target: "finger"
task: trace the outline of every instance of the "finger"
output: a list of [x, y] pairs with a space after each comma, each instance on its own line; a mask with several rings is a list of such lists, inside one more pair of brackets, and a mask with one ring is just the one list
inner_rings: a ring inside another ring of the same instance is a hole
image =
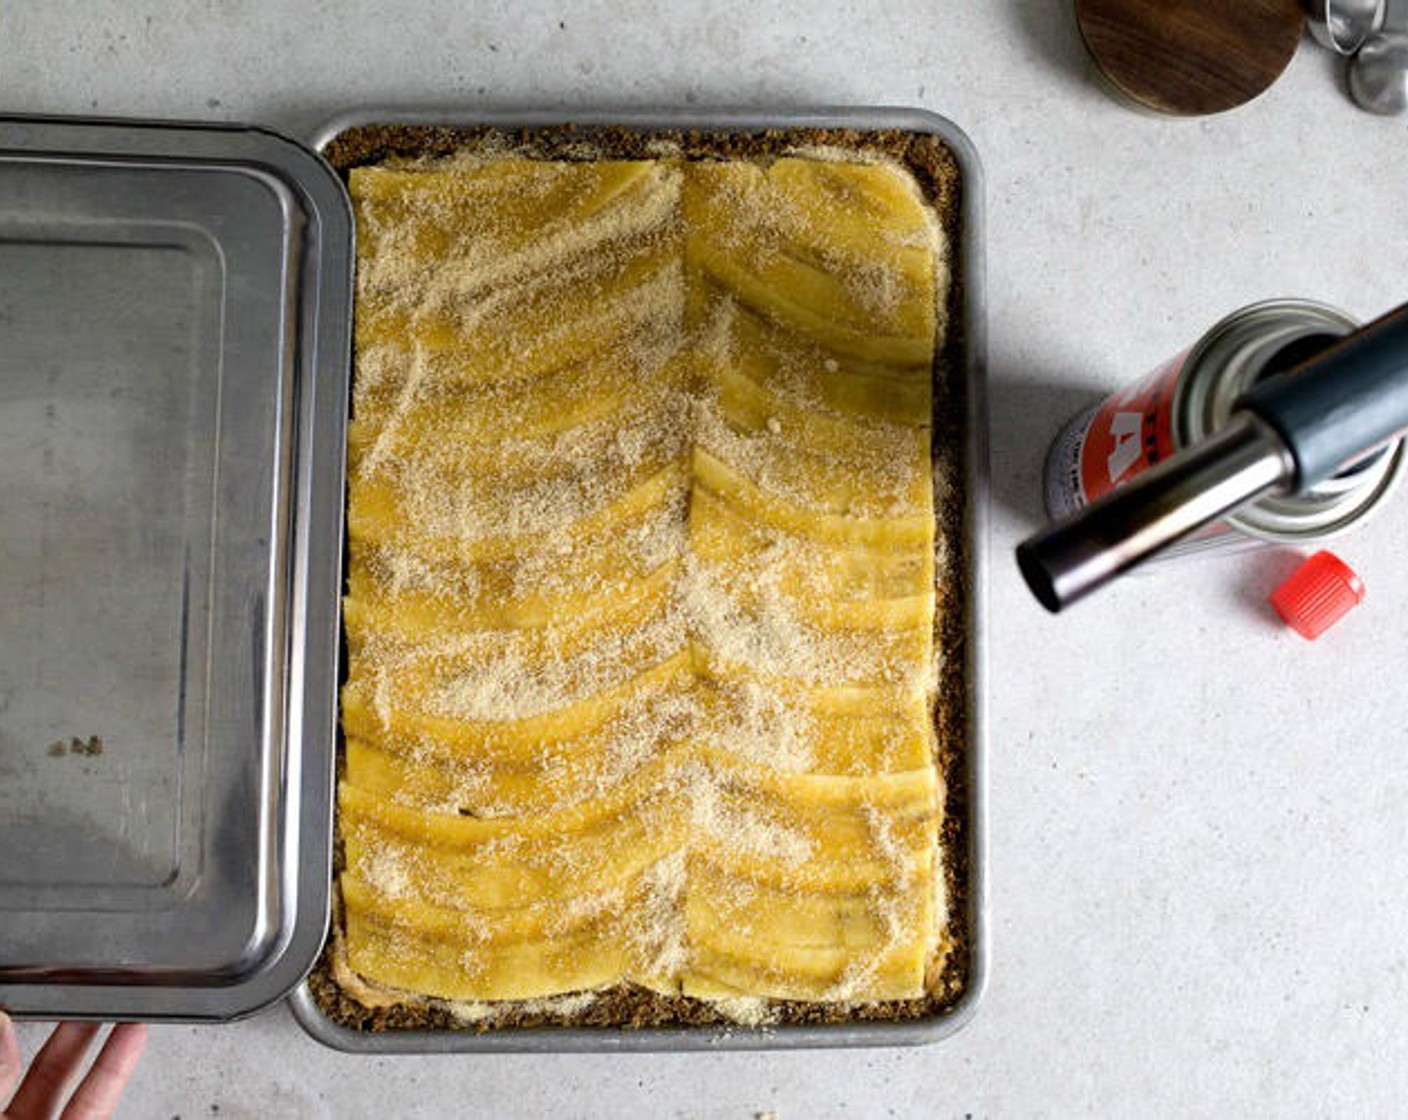
[[115, 1110], [122, 1092], [136, 1067], [146, 1043], [147, 1026], [139, 1023], [124, 1023], [114, 1027], [87, 1074], [80, 1083], [62, 1114], [63, 1120], [107, 1120]]
[[22, 1060], [17, 1035], [10, 1018], [0, 1010], [0, 1108], [13, 1090], [22, 1069]]
[[65, 1022], [56, 1027], [34, 1058], [9, 1107], [8, 1114], [10, 1120], [47, 1120], [56, 1114], [70, 1081], [81, 1066], [88, 1047], [101, 1027], [95, 1023]]

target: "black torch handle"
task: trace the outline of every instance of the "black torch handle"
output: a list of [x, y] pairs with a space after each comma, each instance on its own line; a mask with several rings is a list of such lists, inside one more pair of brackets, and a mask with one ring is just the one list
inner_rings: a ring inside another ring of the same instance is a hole
[[1353, 333], [1281, 376], [1271, 378], [1252, 387], [1234, 406], [1254, 413], [1278, 433], [1295, 463], [1295, 475], [1290, 488], [1299, 493], [1335, 474], [1349, 462], [1408, 428], [1408, 308], [1405, 304]]

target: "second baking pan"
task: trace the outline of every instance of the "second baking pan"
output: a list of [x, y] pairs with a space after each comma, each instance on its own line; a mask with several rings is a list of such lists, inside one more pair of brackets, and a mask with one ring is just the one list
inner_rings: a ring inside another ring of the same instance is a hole
[[0, 1005], [16, 1014], [67, 1018], [230, 1019], [282, 998], [316, 958], [327, 923], [329, 844], [352, 236], [351, 209], [337, 179], [305, 147], [260, 129], [118, 121], [0, 118], [0, 684]]

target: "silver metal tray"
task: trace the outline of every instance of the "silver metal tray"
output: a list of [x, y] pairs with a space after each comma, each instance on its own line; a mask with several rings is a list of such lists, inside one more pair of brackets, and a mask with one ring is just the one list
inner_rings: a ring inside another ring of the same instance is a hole
[[966, 423], [964, 547], [967, 694], [965, 770], [967, 829], [965, 915], [972, 956], [965, 992], [949, 1009], [931, 1018], [902, 1022], [864, 1022], [763, 1028], [648, 1028], [631, 1030], [554, 1028], [489, 1031], [354, 1031], [328, 1019], [304, 982], [290, 997], [293, 1014], [310, 1035], [334, 1049], [365, 1053], [533, 1052], [768, 1049], [887, 1046], [932, 1042], [955, 1032], [971, 1018], [982, 995], [987, 975], [985, 691], [988, 501], [982, 177], [977, 155], [967, 136], [947, 118], [916, 109], [849, 107], [799, 111], [769, 111], [697, 108], [680, 111], [510, 111], [467, 114], [462, 110], [361, 110], [337, 117], [316, 134], [312, 144], [321, 152], [345, 129], [371, 124], [528, 129], [570, 124], [582, 129], [607, 128], [649, 131], [691, 129], [731, 132], [825, 128], [925, 133], [940, 137], [959, 162], [962, 184], [957, 273], [962, 286], [961, 329], [967, 412]]
[[19, 1015], [157, 1019], [229, 1019], [281, 998], [302, 977], [320, 949], [327, 922], [352, 232], [350, 206], [336, 176], [304, 147], [259, 129], [45, 119], [0, 119], [0, 1005]]

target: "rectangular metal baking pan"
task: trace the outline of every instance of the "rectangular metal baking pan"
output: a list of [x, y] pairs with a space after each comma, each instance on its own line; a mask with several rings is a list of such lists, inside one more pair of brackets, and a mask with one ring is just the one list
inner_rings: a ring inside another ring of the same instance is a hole
[[777, 129], [844, 129], [925, 133], [941, 138], [957, 160], [962, 178], [956, 274], [962, 291], [960, 322], [967, 411], [964, 481], [967, 496], [963, 526], [967, 692], [965, 774], [967, 797], [965, 917], [971, 953], [966, 988], [954, 1005], [934, 1017], [909, 1021], [776, 1026], [769, 1028], [554, 1028], [489, 1031], [354, 1031], [325, 1017], [305, 982], [289, 997], [293, 1013], [310, 1036], [341, 1051], [380, 1054], [478, 1052], [593, 1052], [876, 1047], [928, 1043], [953, 1034], [970, 1020], [982, 996], [987, 979], [986, 826], [986, 653], [985, 626], [988, 556], [988, 486], [983, 239], [983, 188], [980, 163], [970, 140], [954, 123], [936, 114], [909, 108], [845, 107], [798, 111], [692, 108], [681, 111], [505, 111], [468, 114], [462, 110], [359, 110], [334, 118], [311, 141], [321, 153], [345, 129], [372, 124], [528, 129], [570, 124], [584, 129], [687, 130], [746, 133]]
[[326, 931], [352, 234], [350, 206], [335, 176], [304, 147], [257, 128], [0, 117], [0, 658], [0, 1004], [15, 1014], [71, 1018], [227, 1020], [282, 998], [314, 961]]

